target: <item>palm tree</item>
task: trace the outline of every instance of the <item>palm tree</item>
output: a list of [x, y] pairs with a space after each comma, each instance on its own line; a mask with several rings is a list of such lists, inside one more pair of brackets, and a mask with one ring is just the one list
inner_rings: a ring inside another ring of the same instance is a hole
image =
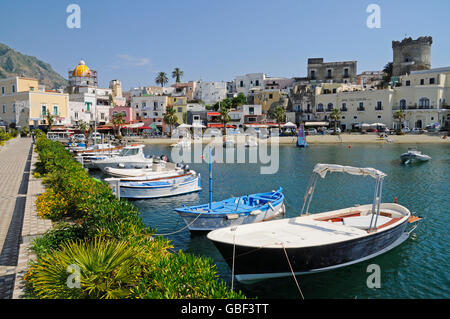
[[161, 85], [161, 87], [165, 87], [163, 86], [168, 83], [168, 78], [166, 73], [164, 72], [159, 72], [155, 80], [156, 83]]
[[341, 118], [341, 113], [338, 108], [333, 108], [333, 109], [330, 115], [330, 120], [331, 118], [334, 122], [334, 130], [333, 134], [336, 134], [337, 128], [337, 123]]
[[172, 133], [172, 127], [178, 123], [178, 118], [176, 115], [176, 111], [174, 107], [173, 106], [169, 106], [166, 108], [166, 112], [163, 119], [166, 124], [169, 125], [170, 131], [170, 136]]
[[231, 119], [230, 114], [229, 116], [229, 111], [227, 107], [222, 105], [221, 107], [220, 105], [220, 111], [219, 109], [220, 115], [220, 120], [223, 124], [223, 130], [225, 136], [226, 134], [226, 125]]
[[404, 120], [406, 116], [405, 112], [402, 110], [398, 110], [393, 114], [393, 118], [398, 121], [398, 124], [397, 133], [401, 132], [401, 124], [402, 120]]
[[85, 121], [81, 120], [79, 121], [78, 121], [77, 125], [79, 130], [85, 135], [85, 134], [88, 129], [88, 125]]
[[121, 132], [120, 130], [121, 126], [125, 123], [125, 119], [123, 117], [123, 113], [117, 113], [113, 115], [112, 121], [113, 125], [117, 127], [117, 136], [121, 136]]
[[176, 67], [172, 73], [172, 78], [175, 78], [176, 79], [176, 83], [180, 83], [181, 78], [184, 74], [184, 73], [181, 69], [177, 67], [177, 69]]
[[52, 126], [54, 122], [54, 116], [48, 111], [47, 110], [46, 119], [48, 127], [48, 131], [50, 131]]
[[274, 111], [273, 114], [274, 117], [279, 127], [279, 130], [281, 130], [281, 123], [285, 121], [285, 110], [281, 106], [277, 106]]
[[383, 85], [386, 86], [388, 85], [393, 74], [393, 62], [389, 62], [384, 66], [383, 71], [384, 75], [383, 76]]

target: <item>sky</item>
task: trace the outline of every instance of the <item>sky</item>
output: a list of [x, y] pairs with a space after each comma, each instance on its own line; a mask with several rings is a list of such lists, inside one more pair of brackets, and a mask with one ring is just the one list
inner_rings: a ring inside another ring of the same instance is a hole
[[[24, 54], [35, 56], [51, 65], [53, 69], [66, 78], [69, 70], [74, 68], [82, 58], [91, 69], [97, 70], [100, 86], [107, 87], [110, 80], [121, 79], [124, 90], [139, 86], [154, 85], [156, 74], [162, 71], [167, 73], [172, 84], [171, 73], [176, 66], [185, 72], [182, 80], [231, 81], [237, 76], [249, 73], [264, 72], [267, 76], [282, 77], [306, 76], [307, 59], [313, 57], [323, 57], [326, 62], [358, 60], [358, 73], [374, 70], [381, 70], [386, 63], [392, 61], [392, 41], [406, 37], [433, 36], [431, 63], [433, 67], [450, 66], [450, 25], [449, 21], [450, 1], [446, 0], [340, 0], [303, 1], [299, 0], [160, 0], [130, 0], [126, 1], [104, 0], [43, 0], [37, 1], [27, 0], [3, 1], [0, 12], [0, 41]], [[81, 10], [81, 28], [67, 28], [66, 21], [70, 14], [65, 11], [70, 4], [77, 4]], [[366, 21], [372, 13], [365, 11], [371, 3], [380, 7], [380, 28], [369, 28]]]

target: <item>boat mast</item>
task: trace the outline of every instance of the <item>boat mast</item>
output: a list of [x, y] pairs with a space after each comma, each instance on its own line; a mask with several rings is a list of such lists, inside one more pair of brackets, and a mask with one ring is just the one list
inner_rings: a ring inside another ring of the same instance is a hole
[[209, 151], [209, 210], [213, 209], [212, 208], [212, 150], [210, 146]]

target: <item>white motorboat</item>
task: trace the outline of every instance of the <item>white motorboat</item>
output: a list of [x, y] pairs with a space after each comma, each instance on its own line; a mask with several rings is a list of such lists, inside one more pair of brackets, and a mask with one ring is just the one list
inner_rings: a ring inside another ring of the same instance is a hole
[[402, 162], [406, 164], [407, 164], [411, 163], [415, 161], [419, 162], [423, 162], [427, 161], [431, 159], [431, 157], [415, 149], [411, 148], [409, 148], [407, 152], [402, 154], [401, 155], [400, 157]]
[[93, 165], [97, 168], [105, 172], [106, 167], [134, 168], [149, 168], [153, 163], [153, 158], [146, 158], [143, 151], [144, 145], [132, 145], [124, 147], [118, 155], [98, 160], [92, 161]]
[[247, 140], [245, 143], [245, 147], [257, 147], [258, 145], [257, 138], [254, 136], [249, 136], [248, 135]]
[[173, 175], [183, 170], [186, 166], [183, 167], [181, 164], [177, 164], [158, 159], [154, 159], [153, 164], [148, 167], [140, 168], [121, 168], [122, 164], [119, 164], [119, 167], [106, 167], [105, 170], [106, 173], [114, 177], [124, 178], [135, 177], [144, 177], [149, 178], [152, 176], [156, 176], [160, 177]]
[[109, 183], [114, 192], [119, 198], [142, 199], [148, 199], [166, 197], [180, 195], [200, 191], [201, 189], [201, 176], [194, 171], [186, 171], [179, 174], [167, 177], [144, 179], [140, 177], [127, 179], [113, 178], [108, 178], [104, 180]]
[[[375, 257], [396, 247], [406, 240], [414, 229], [406, 230], [408, 224], [421, 219], [413, 215], [407, 208], [396, 203], [381, 203], [382, 182], [386, 174], [373, 168], [361, 168], [329, 164], [316, 164], [304, 200], [301, 215], [297, 217], [218, 229], [208, 233], [207, 237], [212, 241], [221, 253], [238, 280], [251, 282], [267, 278], [280, 277], [326, 271], [354, 264]], [[318, 177], [324, 178], [328, 172], [344, 172], [349, 174], [373, 177], [376, 181], [373, 203], [309, 215], [309, 208]]]
[[223, 147], [227, 148], [228, 147], [233, 147], [235, 146], [235, 142], [233, 137], [229, 136], [225, 136], [223, 139]]

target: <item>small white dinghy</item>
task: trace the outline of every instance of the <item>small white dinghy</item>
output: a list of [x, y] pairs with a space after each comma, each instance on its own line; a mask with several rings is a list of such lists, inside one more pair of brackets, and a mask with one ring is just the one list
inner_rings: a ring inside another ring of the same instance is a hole
[[415, 162], [424, 162], [428, 161], [432, 158], [431, 157], [413, 148], [409, 148], [408, 151], [400, 156], [401, 158], [402, 163], [409, 164]]
[[[239, 281], [255, 281], [267, 278], [280, 277], [331, 270], [360, 262], [375, 257], [392, 249], [406, 240], [414, 229], [406, 231], [407, 224], [421, 219], [412, 215], [407, 208], [396, 203], [381, 203], [382, 182], [386, 174], [373, 168], [361, 168], [329, 164], [316, 164], [304, 200], [301, 215], [297, 217], [218, 229], [208, 233], [207, 238], [211, 240], [219, 250]], [[370, 176], [376, 180], [373, 203], [309, 215], [309, 208], [318, 177], [324, 178], [328, 172], [342, 172], [354, 175]]]

